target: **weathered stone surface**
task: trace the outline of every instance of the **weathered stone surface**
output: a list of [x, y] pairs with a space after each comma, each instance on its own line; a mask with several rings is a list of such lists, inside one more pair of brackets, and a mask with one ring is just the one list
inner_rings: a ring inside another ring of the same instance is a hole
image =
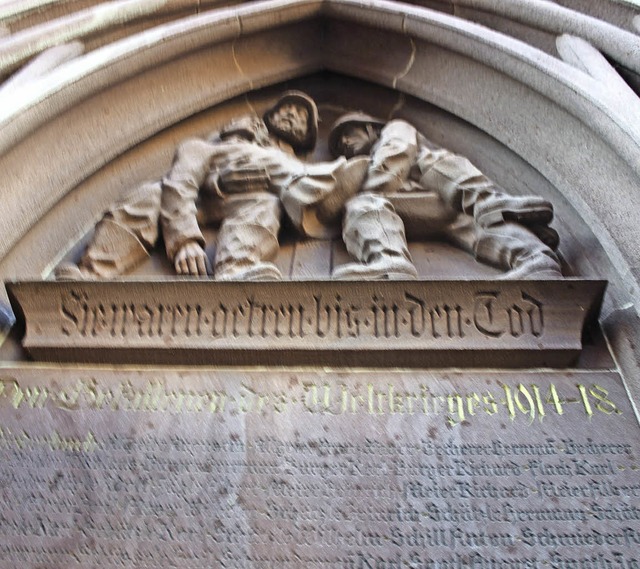
[[4, 505], [0, 514], [0, 567], [147, 567], [330, 568], [513, 569], [638, 567], [640, 547], [640, 446], [637, 423], [617, 373], [502, 373], [382, 372], [222, 371], [51, 369], [4, 368], [0, 376], [0, 480]]
[[[87, 55], [41, 78], [1, 105], [4, 188], [0, 246], [0, 279], [46, 277], [103, 210], [132, 183], [162, 176], [177, 141], [204, 134], [237, 114], [232, 107], [261, 114], [271, 95], [260, 88], [291, 80], [315, 82], [334, 94], [321, 100], [335, 111], [359, 108], [388, 119], [403, 118], [427, 134], [440, 132], [442, 145], [468, 157], [515, 195], [539, 194], [556, 205], [564, 273], [611, 280], [602, 320], [611, 361], [586, 348], [572, 372], [393, 370], [390, 366], [567, 365], [580, 350], [580, 332], [591, 307], [569, 283], [436, 283], [430, 288], [373, 298], [388, 285], [286, 284], [263, 297], [251, 287], [216, 288], [215, 283], [75, 284], [76, 298], [46, 282], [32, 290], [50, 329], [28, 317], [27, 340], [38, 357], [100, 361], [102, 368], [2, 362], [0, 381], [0, 567], [189, 567], [391, 569], [639, 569], [640, 432], [626, 393], [638, 393], [639, 211], [633, 202], [639, 179], [639, 103], [596, 50], [602, 51], [638, 94], [638, 9], [612, 1], [416, 0], [413, 5], [377, 0], [270, 0], [207, 13], [219, 0], [122, 0], [103, 7], [95, 0], [12, 0], [0, 12], [19, 61], [59, 40], [63, 31], [87, 38]], [[275, 263], [285, 278], [317, 278], [350, 261], [339, 244], [287, 243]], [[411, 243], [411, 253], [422, 278], [471, 278], [487, 268], [465, 266], [442, 244]], [[314, 371], [280, 367], [252, 371], [174, 367], [179, 363], [318, 364]], [[321, 316], [305, 323], [300, 310], [298, 337], [289, 327], [301, 289]], [[434, 204], [403, 201], [418, 233]], [[91, 52], [95, 47], [191, 11], [198, 14]], [[20, 29], [91, 5], [99, 8], [21, 34]], [[118, 361], [175, 364], [135, 369]], [[0, 342], [12, 317], [0, 310]], [[389, 88], [381, 98], [375, 85], [346, 78], [368, 79]], [[570, 33], [577, 37], [560, 39], [558, 60], [552, 36]], [[111, 295], [119, 287], [137, 287], [136, 294]], [[134, 25], [120, 25], [145, 11], [150, 15]], [[446, 11], [455, 17], [432, 13], [415, 4]], [[45, 41], [38, 47], [24, 40], [37, 35]], [[352, 363], [370, 368], [322, 367]], [[613, 371], [618, 365], [628, 386]]]
[[62, 64], [75, 58], [82, 54], [84, 50], [84, 45], [78, 41], [72, 42], [54, 46], [44, 51], [1, 84], [0, 89], [0, 97], [4, 97], [11, 90], [15, 89], [39, 78]]
[[16, 312], [26, 317], [26, 334], [22, 344], [34, 358], [55, 361], [126, 363], [311, 364], [359, 365], [388, 367], [440, 365], [467, 366], [489, 365], [510, 367], [567, 366], [579, 355], [584, 323], [597, 315], [605, 284], [601, 281], [470, 281], [344, 282], [317, 281], [295, 282], [229, 283], [198, 280], [173, 280], [152, 282], [28, 282], [7, 284]]

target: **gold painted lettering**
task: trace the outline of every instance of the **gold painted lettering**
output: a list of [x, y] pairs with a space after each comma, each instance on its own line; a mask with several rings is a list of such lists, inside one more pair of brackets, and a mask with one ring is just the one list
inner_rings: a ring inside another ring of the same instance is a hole
[[447, 396], [448, 414], [447, 420], [450, 425], [456, 425], [464, 421], [465, 419], [464, 399], [458, 394], [450, 394]]
[[595, 408], [608, 415], [614, 413], [621, 414], [621, 412], [613, 402], [609, 398], [608, 390], [598, 385], [593, 385], [589, 390], [590, 395], [595, 399]]
[[[517, 385], [517, 389], [514, 393], [514, 399], [516, 406], [523, 414], [528, 415], [530, 419], [529, 424], [532, 424], [535, 419], [535, 411], [534, 402], [532, 397], [528, 389], [521, 383]], [[521, 394], [524, 398], [525, 402], [522, 401]]]
[[505, 384], [501, 384], [505, 394], [505, 398], [504, 402], [508, 410], [509, 418], [513, 421], [516, 415], [515, 410], [512, 391], [511, 392], [511, 387]]
[[467, 413], [472, 416], [475, 416], [477, 408], [482, 404], [482, 402], [479, 394], [474, 392], [474, 393], [467, 394], [466, 398], [467, 404]]
[[593, 414], [592, 406], [591, 406], [585, 385], [579, 384], [578, 383], [577, 387], [581, 397], [581, 401], [584, 407], [585, 412], [588, 417], [591, 417]]
[[498, 405], [492, 393], [486, 392], [482, 398], [484, 405], [485, 403], [484, 411], [489, 415], [495, 415], [498, 411]]
[[547, 396], [547, 402], [553, 405], [558, 415], [563, 415], [564, 412], [563, 407], [563, 402], [559, 396], [556, 386], [553, 384], [551, 384]]

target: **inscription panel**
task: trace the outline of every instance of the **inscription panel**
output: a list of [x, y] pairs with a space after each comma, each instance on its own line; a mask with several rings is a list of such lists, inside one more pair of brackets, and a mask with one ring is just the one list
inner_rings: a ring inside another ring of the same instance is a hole
[[0, 374], [0, 567], [190, 567], [387, 569], [392, 568], [463, 569], [637, 569], [640, 565], [640, 432], [618, 376], [613, 373], [533, 373], [329, 372], [153, 371], [155, 372], [45, 369], [3, 369]]
[[497, 364], [510, 366], [555, 365], [570, 364], [580, 349], [585, 320], [597, 312], [604, 288], [602, 281], [433, 281], [397, 283], [317, 282], [245, 283], [240, 287], [235, 284], [187, 280], [162, 282], [19, 283], [8, 286], [17, 312], [27, 315], [25, 346], [35, 358], [84, 361], [137, 362], [150, 359], [155, 362], [194, 362], [237, 363], [250, 359], [252, 363], [332, 363], [338, 352], [341, 363], [392, 366], [450, 364], [457, 365]]

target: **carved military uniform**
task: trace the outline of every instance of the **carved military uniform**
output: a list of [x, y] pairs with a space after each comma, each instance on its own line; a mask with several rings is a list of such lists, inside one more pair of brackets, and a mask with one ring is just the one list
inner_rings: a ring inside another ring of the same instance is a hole
[[212, 143], [199, 140], [186, 141], [178, 149], [171, 171], [163, 180], [161, 224], [168, 256], [172, 258], [186, 241], [205, 243], [198, 223], [221, 222], [218, 238], [214, 273], [218, 280], [242, 278], [280, 278], [278, 270], [268, 262], [278, 252], [278, 234], [282, 212], [280, 197], [283, 192], [302, 196], [310, 204], [318, 204], [330, 194], [343, 189], [347, 162], [343, 157], [331, 163], [307, 164], [275, 147], [257, 145], [237, 138]]
[[343, 237], [348, 250], [360, 262], [339, 267], [334, 273], [335, 278], [399, 278], [416, 276], [406, 245], [404, 226], [413, 238], [442, 238], [475, 255], [477, 259], [509, 271], [510, 278], [545, 277], [561, 277], [560, 264], [552, 248], [557, 245], [557, 233], [547, 226], [553, 215], [551, 204], [541, 198], [510, 196], [502, 192], [467, 159], [440, 148], [435, 148], [410, 124], [402, 120], [394, 120], [386, 124], [361, 114], [351, 114], [339, 119], [331, 132], [330, 147], [335, 156], [339, 153], [341, 131], [351, 123], [373, 125], [379, 129], [379, 136], [371, 150], [368, 172], [360, 194], [347, 203], [343, 227]]
[[[185, 141], [177, 149], [171, 169], [161, 182], [144, 184], [105, 214], [79, 264], [83, 276], [107, 278], [123, 274], [142, 260], [157, 240], [159, 220], [169, 260], [174, 260], [179, 250], [189, 241], [204, 246], [200, 224], [219, 223], [214, 277], [219, 280], [252, 279], [277, 279], [282, 277], [276, 266], [269, 262], [278, 251], [278, 234], [282, 212], [280, 196], [285, 192], [305, 205], [295, 223], [300, 227], [308, 225], [308, 214], [329, 195], [337, 193], [342, 201], [355, 194], [363, 178], [365, 167], [359, 168], [359, 178], [351, 179], [354, 167], [343, 157], [329, 163], [307, 164], [270, 143], [266, 126], [261, 119], [247, 117], [231, 124], [216, 137], [207, 141], [196, 139]], [[68, 277], [63, 271], [59, 278]]]

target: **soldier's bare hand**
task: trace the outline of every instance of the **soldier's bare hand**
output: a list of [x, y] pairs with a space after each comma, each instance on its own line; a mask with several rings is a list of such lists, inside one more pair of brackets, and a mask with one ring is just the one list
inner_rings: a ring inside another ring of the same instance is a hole
[[182, 246], [178, 251], [174, 259], [174, 264], [176, 272], [181, 275], [202, 276], [206, 276], [209, 272], [209, 261], [203, 248], [196, 241], [189, 241]]

